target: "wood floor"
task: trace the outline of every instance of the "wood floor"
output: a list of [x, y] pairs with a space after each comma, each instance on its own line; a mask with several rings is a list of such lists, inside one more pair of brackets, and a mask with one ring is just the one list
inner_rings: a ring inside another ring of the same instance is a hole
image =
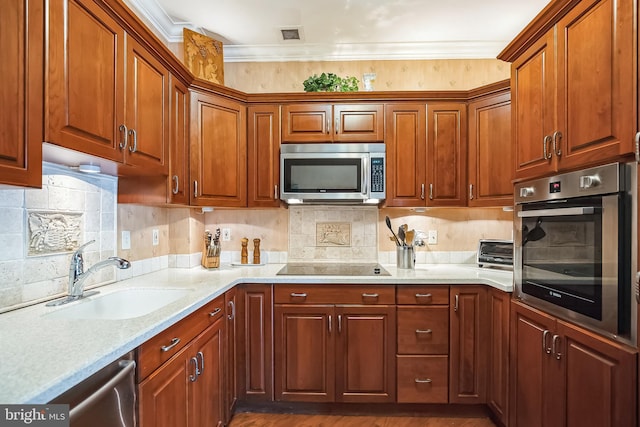
[[239, 412], [234, 415], [229, 427], [495, 427], [494, 423], [488, 418], [466, 418], [397, 416], [359, 416], [337, 415], [312, 415], [290, 414], [248, 413]]

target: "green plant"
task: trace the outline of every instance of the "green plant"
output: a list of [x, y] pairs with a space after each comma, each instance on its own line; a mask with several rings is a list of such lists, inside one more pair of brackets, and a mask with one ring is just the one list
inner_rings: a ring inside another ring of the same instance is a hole
[[323, 73], [319, 76], [315, 74], [307, 79], [303, 82], [304, 90], [307, 92], [314, 92], [323, 91], [332, 92], [336, 91], [347, 92], [351, 92], [358, 91], [358, 86], [359, 80], [355, 77], [348, 77], [342, 78], [333, 73]]

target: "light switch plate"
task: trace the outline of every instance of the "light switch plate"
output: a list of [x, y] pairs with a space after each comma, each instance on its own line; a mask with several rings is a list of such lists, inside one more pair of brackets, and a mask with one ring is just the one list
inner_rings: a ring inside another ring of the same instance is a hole
[[153, 229], [152, 232], [152, 242], [153, 246], [157, 246], [159, 243], [159, 230], [157, 229]]
[[121, 234], [121, 249], [124, 250], [130, 250], [131, 246], [130, 231], [122, 231]]

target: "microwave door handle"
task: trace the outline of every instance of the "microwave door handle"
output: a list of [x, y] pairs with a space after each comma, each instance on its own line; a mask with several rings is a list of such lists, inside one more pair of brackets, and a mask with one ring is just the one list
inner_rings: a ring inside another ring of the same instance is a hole
[[574, 207], [570, 208], [544, 209], [535, 210], [519, 211], [516, 215], [521, 218], [536, 217], [568, 216], [575, 215], [589, 215], [595, 212], [595, 207]]
[[368, 194], [369, 193], [368, 188], [369, 184], [368, 180], [369, 180], [368, 168], [369, 158], [365, 156], [362, 160], [362, 171], [363, 175], [362, 179], [363, 185], [362, 193], [366, 198]]

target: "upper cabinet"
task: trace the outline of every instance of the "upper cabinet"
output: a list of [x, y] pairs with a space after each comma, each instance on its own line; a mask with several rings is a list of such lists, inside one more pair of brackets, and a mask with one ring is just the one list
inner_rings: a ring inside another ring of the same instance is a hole
[[189, 92], [186, 86], [178, 79], [171, 76], [170, 113], [169, 125], [170, 133], [170, 170], [169, 177], [168, 202], [175, 204], [189, 204], [189, 143], [189, 121], [190, 117], [189, 112], [190, 103]]
[[0, 184], [40, 187], [42, 183], [42, 159], [43, 124], [44, 38], [44, 2], [25, 0], [3, 0], [0, 18], [0, 72], [5, 84], [0, 85], [0, 102], [2, 106], [0, 117]]
[[384, 104], [321, 104], [303, 103], [282, 105], [282, 143], [291, 142], [365, 142], [382, 141], [384, 137]]
[[54, 144], [135, 167], [132, 172], [138, 174], [168, 174], [169, 113], [169, 72], [156, 57], [126, 32], [120, 23], [92, 0], [57, 0], [50, 3], [49, 10], [48, 58], [45, 112], [45, 140]]
[[511, 130], [511, 107], [509, 87], [501, 91], [469, 102], [468, 127], [468, 206], [478, 207], [483, 206], [511, 206], [513, 202], [513, 167], [513, 148]]
[[248, 106], [247, 146], [248, 160], [248, 207], [280, 207], [279, 190], [279, 159], [280, 137], [280, 107], [275, 104]]
[[512, 62], [512, 98], [513, 134], [515, 142], [515, 178], [520, 179], [548, 175], [560, 170], [570, 169], [617, 160], [622, 156], [633, 153], [637, 94], [633, 91], [637, 72], [634, 63], [634, 0], [583, 0], [578, 2], [552, 2], [539, 16], [498, 58]]
[[191, 90], [190, 149], [190, 175], [192, 183], [191, 192], [191, 205], [202, 206], [247, 207], [247, 149], [246, 126], [246, 107], [241, 103], [218, 95]]
[[387, 104], [385, 109], [386, 121], [385, 139], [388, 170], [386, 207], [444, 206], [462, 206], [466, 205], [466, 109], [466, 103], [451, 103], [435, 102], [430, 104], [408, 103]]

